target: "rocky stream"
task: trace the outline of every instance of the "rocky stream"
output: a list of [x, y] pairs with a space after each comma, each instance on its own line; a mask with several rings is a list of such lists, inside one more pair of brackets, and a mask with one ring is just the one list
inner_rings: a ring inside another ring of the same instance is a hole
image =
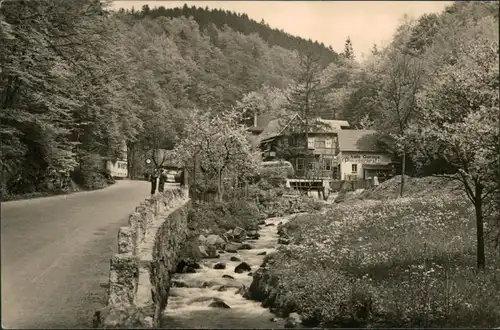
[[172, 281], [168, 303], [162, 322], [163, 328], [283, 328], [285, 324], [283, 320], [278, 318], [266, 308], [262, 307], [260, 302], [253, 301], [246, 298], [246, 291], [252, 282], [252, 273], [258, 270], [263, 261], [266, 254], [272, 252], [278, 244], [279, 237], [277, 231], [278, 224], [287, 222], [287, 218], [269, 218], [259, 224], [259, 231], [247, 232], [238, 228], [224, 235], [224, 239], [216, 235], [200, 236], [200, 242], [205, 244], [199, 248], [205, 256], [199, 263], [181, 263]]

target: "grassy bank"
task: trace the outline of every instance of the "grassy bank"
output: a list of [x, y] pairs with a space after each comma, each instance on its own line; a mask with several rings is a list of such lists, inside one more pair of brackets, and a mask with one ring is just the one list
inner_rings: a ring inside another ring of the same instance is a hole
[[293, 311], [300, 313], [308, 324], [330, 327], [342, 326], [411, 327], [419, 326], [432, 327], [499, 327], [500, 320], [500, 257], [498, 251], [488, 248], [488, 268], [483, 272], [477, 274], [475, 264], [475, 231], [473, 211], [464, 199], [444, 194], [425, 197], [413, 197], [389, 200], [354, 200], [333, 206], [323, 214], [296, 216], [283, 229], [291, 239], [291, 244], [280, 248], [269, 260], [267, 281], [274, 287], [272, 306], [286, 314]]

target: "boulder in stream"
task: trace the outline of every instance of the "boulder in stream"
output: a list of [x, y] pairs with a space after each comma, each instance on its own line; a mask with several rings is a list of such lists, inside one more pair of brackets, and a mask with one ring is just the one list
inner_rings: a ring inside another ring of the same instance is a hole
[[189, 266], [187, 266], [183, 269], [183, 273], [196, 273], [196, 271], [193, 267]]
[[257, 230], [252, 230], [247, 233], [247, 237], [250, 239], [259, 239], [260, 235]]
[[239, 245], [238, 245], [231, 243], [227, 243], [225, 247], [225, 251], [229, 253], [237, 253], [237, 252]]
[[223, 292], [227, 291], [227, 287], [224, 285], [220, 286], [217, 290], [217, 291], [222, 292]]
[[236, 266], [234, 272], [237, 273], [242, 273], [246, 272], [251, 271], [251, 267], [248, 263], [244, 262], [243, 262]]
[[190, 287], [183, 281], [180, 281], [174, 280], [171, 283], [171, 287], [184, 288]]
[[242, 297], [247, 299], [248, 298], [247, 287], [244, 285], [243, 285], [234, 293], [237, 294], [242, 295]]
[[285, 328], [294, 328], [301, 324], [302, 322], [302, 320], [301, 316], [297, 313], [291, 313], [287, 318], [285, 324]]
[[221, 236], [226, 240], [226, 242], [231, 240], [234, 239], [234, 234], [232, 229], [229, 230]]
[[236, 227], [233, 231], [233, 239], [240, 242], [244, 240], [246, 238], [247, 234], [247, 233], [244, 229], [240, 227]]
[[176, 273], [193, 273], [195, 269], [201, 269], [201, 266], [197, 263], [193, 261], [188, 259], [189, 260], [182, 260], [177, 264], [176, 269]]
[[215, 264], [213, 268], [214, 269], [221, 270], [226, 268], [226, 264], [222, 262], [219, 262]]
[[212, 234], [207, 237], [204, 243], [208, 246], [214, 246], [219, 249], [224, 249], [225, 242], [220, 236]]
[[230, 275], [225, 274], [221, 276], [223, 277], [222, 278], [234, 279], [234, 277]]
[[216, 247], [212, 245], [207, 245], [209, 246], [199, 246], [200, 251], [202, 254], [204, 258], [210, 258], [208, 259], [219, 258], [220, 256], [218, 252]]
[[209, 256], [205, 246], [199, 245], [201, 246], [198, 246], [199, 251], [202, 258], [209, 258]]
[[264, 256], [268, 253], [265, 251], [259, 253], [256, 255], [260, 256]]
[[265, 225], [266, 227], [270, 226], [274, 226], [276, 224], [272, 223], [266, 223]]
[[265, 219], [261, 219], [260, 221], [259, 219], [258, 225], [265, 225], [266, 224]]
[[242, 260], [240, 259], [239, 258], [235, 256], [231, 256], [230, 259], [230, 261], [238, 262]]
[[252, 246], [251, 245], [247, 243], [244, 243], [239, 246], [239, 250], [251, 250], [252, 248]]
[[229, 309], [230, 307], [230, 306], [226, 304], [223, 300], [218, 298], [214, 298], [212, 303], [209, 304], [209, 307], [216, 308], [222, 308]]

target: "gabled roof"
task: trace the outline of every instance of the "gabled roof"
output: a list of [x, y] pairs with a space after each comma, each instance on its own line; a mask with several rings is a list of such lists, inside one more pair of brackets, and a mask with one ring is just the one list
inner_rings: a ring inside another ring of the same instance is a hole
[[249, 131], [254, 132], [262, 132], [267, 126], [272, 119], [272, 117], [268, 115], [258, 115], [257, 118], [257, 126], [252, 126], [248, 128]]
[[284, 130], [296, 119], [302, 120], [298, 114], [288, 115], [281, 118], [275, 119], [270, 121], [263, 131], [259, 136], [260, 140], [261, 141], [281, 135]]
[[342, 130], [338, 132], [338, 137], [339, 151], [348, 151], [375, 152], [380, 151], [376, 146], [373, 139], [369, 136], [378, 133], [374, 130]]
[[340, 130], [342, 130], [343, 127], [349, 127], [349, 123], [347, 121], [343, 120], [326, 120], [321, 118], [317, 118], [317, 122], [318, 121], [327, 125], [331, 127], [331, 129], [335, 131]]

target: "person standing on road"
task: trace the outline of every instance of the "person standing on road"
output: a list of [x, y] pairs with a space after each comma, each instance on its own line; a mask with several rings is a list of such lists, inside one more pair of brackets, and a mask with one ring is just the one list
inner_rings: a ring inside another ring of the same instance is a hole
[[181, 169], [179, 177], [180, 177], [179, 182], [181, 187], [184, 187], [185, 185], [185, 176], [184, 169]]
[[150, 177], [151, 187], [151, 195], [154, 195], [156, 191], [157, 182], [158, 174], [159, 176], [158, 169], [154, 169]]
[[159, 176], [159, 184], [158, 191], [161, 193], [165, 192], [164, 191], [164, 186], [167, 179], [167, 175], [165, 169], [161, 169]]

